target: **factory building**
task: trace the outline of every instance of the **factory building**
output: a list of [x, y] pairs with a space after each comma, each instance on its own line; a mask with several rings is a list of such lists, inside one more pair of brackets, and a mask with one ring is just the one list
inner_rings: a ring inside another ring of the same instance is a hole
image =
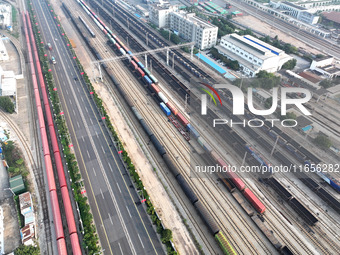
[[249, 35], [242, 36], [235, 34], [226, 35], [221, 38], [220, 45], [215, 47], [219, 52], [221, 54], [232, 60], [236, 60], [238, 61], [243, 72], [249, 76], [254, 77], [258, 72], [262, 70], [273, 73], [281, 69], [282, 65], [293, 58], [285, 53], [285, 52], [254, 37]]

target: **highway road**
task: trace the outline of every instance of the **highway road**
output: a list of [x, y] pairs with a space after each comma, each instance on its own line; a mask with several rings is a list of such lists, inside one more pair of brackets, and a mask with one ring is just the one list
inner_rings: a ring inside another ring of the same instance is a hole
[[76, 63], [69, 53], [68, 48], [57, 28], [46, 2], [33, 1], [34, 8], [37, 15], [39, 25], [45, 44], [51, 43], [53, 50], [48, 53], [49, 57], [54, 56], [56, 60], [56, 64], [52, 66], [52, 70], [64, 114], [70, 133], [75, 152], [83, 178], [104, 254], [165, 254], [163, 247], [152, 227], [151, 222], [142, 205], [138, 206], [134, 203], [140, 200], [134, 189], [127, 173], [114, 146], [111, 141], [93, 101], [79, 72], [76, 68]]

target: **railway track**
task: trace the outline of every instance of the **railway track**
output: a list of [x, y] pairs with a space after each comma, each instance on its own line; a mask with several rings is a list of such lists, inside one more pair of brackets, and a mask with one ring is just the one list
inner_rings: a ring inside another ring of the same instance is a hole
[[[136, 91], [132, 91], [132, 93], [134, 96], [135, 97], [138, 92]], [[268, 255], [269, 254], [271, 253], [267, 251]], [[174, 146], [176, 148], [177, 148], [175, 144]], [[149, 114], [149, 112], [145, 113], [148, 114]], [[178, 136], [177, 132], [176, 135]], [[128, 87], [131, 88], [131, 86]], [[154, 120], [157, 121], [157, 119]], [[183, 145], [186, 146], [186, 145], [187, 144]], [[178, 151], [179, 153], [181, 152], [179, 151]], [[118, 68], [113, 68], [116, 69]], [[180, 137], [179, 139], [181, 139]]]
[[[181, 204], [185, 210], [189, 218], [193, 223], [200, 236], [203, 241], [206, 239], [206, 234], [202, 230], [201, 225], [192, 214], [188, 208], [187, 209], [186, 201], [183, 201], [182, 195], [180, 195], [178, 191], [177, 193], [178, 188], [173, 184], [173, 179], [169, 184], [172, 188], [172, 189], [178, 200]], [[110, 68], [116, 70], [121, 70], [116, 73], [116, 74], [118, 78], [121, 82], [121, 84], [126, 84], [127, 82], [127, 78], [122, 75], [127, 73], [126, 72], [122, 70], [120, 65], [116, 63], [115, 64], [111, 63], [109, 63]], [[102, 41], [106, 42], [106, 40], [104, 36], [100, 33], [98, 33], [102, 31], [97, 31], [97, 44], [98, 48], [97, 49], [102, 55], [107, 53], [106, 49], [105, 49], [107, 45], [106, 44], [101, 42]], [[212, 254], [216, 253], [216, 248], [211, 246], [210, 242], [205, 242], [205, 244], [208, 249]], [[135, 130], [141, 129], [134, 124], [135, 121], [129, 115], [130, 123], [134, 123], [133, 124]], [[163, 171], [163, 175], [165, 176], [167, 180], [170, 180], [165, 171]], [[155, 157], [151, 154], [154, 160], [154, 162], [158, 162], [159, 159]], [[129, 75], [130, 78], [135, 79], [135, 77], [130, 74]], [[129, 88], [131, 84], [128, 84], [125, 86]], [[158, 119], [154, 118], [154, 121], [158, 122]], [[144, 140], [145, 144], [149, 142]], [[88, 22], [88, 24], [93, 24], [90, 22]], [[143, 137], [140, 134], [139, 137]], [[73, 3], [72, 0], [71, 3]], [[136, 92], [135, 90], [134, 93]]]
[[[0, 115], [16, 134], [18, 138], [26, 156], [27, 163], [31, 166], [33, 174], [32, 179], [35, 179], [36, 184], [39, 191], [35, 195], [39, 197], [38, 200], [41, 204], [37, 206], [40, 207], [42, 211], [42, 217], [39, 227], [43, 227], [44, 232], [40, 234], [45, 235], [47, 254], [54, 254], [51, 242], [52, 242], [51, 224], [47, 204], [48, 206], [45, 189], [45, 182], [41, 160], [40, 149], [36, 149], [37, 155], [37, 162], [35, 162], [30, 146], [28, 145], [25, 137], [17, 126], [7, 115], [7, 114], [0, 110]], [[36, 145], [36, 148], [40, 148], [39, 140], [35, 134], [33, 138]], [[33, 129], [36, 135], [36, 123], [37, 122], [33, 121]], [[31, 114], [35, 115], [34, 113], [33, 104], [29, 104], [31, 105]], [[41, 246], [41, 248], [45, 246]]]

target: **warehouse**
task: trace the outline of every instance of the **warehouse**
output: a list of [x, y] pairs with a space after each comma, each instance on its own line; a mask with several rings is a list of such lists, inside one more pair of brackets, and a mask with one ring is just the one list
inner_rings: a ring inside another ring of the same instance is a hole
[[270, 45], [249, 35], [241, 36], [235, 34], [226, 35], [221, 38], [220, 45], [215, 47], [221, 54], [232, 60], [237, 60], [239, 63], [243, 72], [249, 76], [254, 77], [259, 71], [264, 70], [272, 73], [277, 71], [281, 69], [282, 65], [293, 58], [286, 54], [284, 51]]

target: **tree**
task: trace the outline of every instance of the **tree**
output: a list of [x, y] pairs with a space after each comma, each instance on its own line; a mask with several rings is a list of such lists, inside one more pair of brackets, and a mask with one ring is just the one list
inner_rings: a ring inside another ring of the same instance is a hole
[[40, 253], [39, 247], [36, 247], [29, 245], [30, 246], [20, 245], [14, 252], [15, 255], [39, 255]]
[[11, 114], [12, 113], [14, 112], [14, 105], [9, 97], [5, 96], [1, 96], [0, 99], [0, 108], [7, 112]]
[[172, 238], [172, 231], [169, 229], [165, 229], [162, 231], [161, 238], [162, 243], [165, 243], [171, 240]]
[[272, 105], [273, 99], [272, 97], [268, 98], [267, 98], [264, 104], [264, 105], [266, 109], [270, 109]]
[[331, 145], [332, 147], [332, 143], [330, 139], [324, 135], [318, 135], [313, 141], [316, 145], [325, 150], [330, 148]]
[[323, 79], [320, 83], [320, 87], [321, 86], [326, 89], [332, 87], [333, 85], [331, 81], [332, 80], [326, 79], [324, 81]]
[[181, 42], [181, 41], [178, 35], [177, 35], [173, 33], [173, 35], [172, 33], [170, 39], [173, 43], [178, 44]]
[[296, 65], [297, 61], [294, 57], [294, 59], [292, 59], [283, 64], [282, 69], [293, 70]]
[[272, 73], [268, 73], [267, 71], [262, 70], [256, 74], [256, 76], [260, 79], [254, 80], [254, 87], [259, 87], [259, 86], [265, 89], [270, 89], [278, 85], [280, 81], [280, 77], [276, 76]]

